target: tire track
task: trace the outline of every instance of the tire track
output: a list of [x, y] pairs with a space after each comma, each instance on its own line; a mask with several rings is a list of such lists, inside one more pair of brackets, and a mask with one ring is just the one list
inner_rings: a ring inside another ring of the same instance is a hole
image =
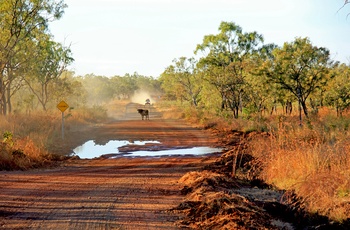
[[165, 211], [181, 202], [180, 187], [177, 181], [185, 172], [196, 169], [203, 158], [189, 158], [132, 159], [126, 158], [103, 160], [78, 160], [67, 165], [53, 170], [42, 170], [26, 172], [1, 172], [0, 191], [0, 229], [165, 229], [178, 229], [174, 224], [179, 217], [171, 215]]

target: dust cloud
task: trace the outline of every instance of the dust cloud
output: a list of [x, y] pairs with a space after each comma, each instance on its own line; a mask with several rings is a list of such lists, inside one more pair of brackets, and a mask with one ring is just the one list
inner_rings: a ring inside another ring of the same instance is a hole
[[[131, 102], [142, 104], [145, 104], [146, 103], [146, 99], [151, 99], [151, 98], [150, 93], [146, 91], [139, 90], [134, 93], [134, 94], [131, 98]], [[153, 103], [152, 100], [151, 101], [151, 103]]]

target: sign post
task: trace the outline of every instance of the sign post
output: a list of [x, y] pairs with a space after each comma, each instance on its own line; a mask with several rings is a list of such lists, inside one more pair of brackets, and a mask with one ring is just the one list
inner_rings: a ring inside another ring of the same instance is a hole
[[62, 113], [62, 139], [64, 139], [64, 111], [69, 108], [69, 106], [65, 101], [61, 101], [57, 106], [57, 107]]

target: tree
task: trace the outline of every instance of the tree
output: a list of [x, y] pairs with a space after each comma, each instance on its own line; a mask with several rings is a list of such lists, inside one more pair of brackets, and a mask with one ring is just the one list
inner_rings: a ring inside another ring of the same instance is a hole
[[85, 90], [88, 97], [86, 98], [89, 103], [90, 104], [94, 105], [98, 105], [102, 103], [107, 102], [112, 99], [113, 99], [116, 92], [116, 89], [112, 79], [107, 78], [109, 77], [101, 76], [97, 76], [93, 74], [88, 74], [86, 75], [78, 78], [82, 85]]
[[[17, 57], [20, 55], [22, 57], [31, 58], [30, 53], [31, 42], [38, 39], [37, 35], [39, 34], [48, 33], [48, 23], [61, 17], [66, 6], [63, 1], [47, 0], [9, 0], [5, 1], [0, 1], [0, 109], [2, 114], [7, 114], [8, 110], [7, 105], [10, 104], [8, 96], [11, 95], [11, 85], [14, 81], [16, 75], [10, 74], [26, 63], [25, 61], [17, 62], [21, 59]], [[23, 54], [27, 54], [24, 57]]]
[[141, 75], [136, 72], [135, 71], [134, 76], [136, 76], [135, 80], [136, 80], [137, 91], [148, 93], [152, 96], [160, 95], [162, 90], [161, 89], [160, 81], [159, 80], [154, 78], [151, 76], [145, 76]]
[[337, 113], [338, 114], [336, 115], [341, 117], [344, 111], [350, 107], [350, 67], [344, 64], [340, 65], [333, 69], [335, 76], [330, 82], [328, 86], [328, 89], [326, 93], [325, 98], [327, 104], [332, 106], [336, 109]]
[[292, 43], [284, 43], [283, 48], [276, 48], [273, 52], [273, 60], [269, 60], [265, 62], [263, 67], [270, 83], [276, 83], [281, 89], [289, 91], [298, 101], [305, 115], [307, 118], [308, 112], [306, 101], [311, 93], [315, 92], [316, 90], [325, 86], [327, 81], [327, 73], [332, 65], [329, 50], [325, 48], [320, 48], [312, 45], [308, 38], [297, 38]]
[[62, 99], [68, 102], [71, 107], [78, 106], [82, 106], [86, 105], [87, 101], [87, 93], [84, 89], [82, 84], [78, 79], [78, 78], [74, 76], [74, 72], [70, 71], [64, 71], [56, 81], [55, 79], [55, 84], [52, 84], [50, 88], [52, 88], [52, 92], [53, 92], [51, 96], [52, 100], [51, 101], [55, 102], [54, 106], [56, 107], [57, 103], [61, 101]]
[[275, 110], [276, 104], [278, 100], [278, 95], [274, 89], [274, 87], [268, 87], [266, 75], [265, 76], [264, 72], [259, 71], [263, 63], [267, 60], [273, 60], [272, 51], [278, 46], [274, 44], [268, 44], [264, 45], [259, 49], [250, 57], [250, 64], [247, 68], [249, 67], [249, 71], [247, 71], [246, 78], [246, 86], [244, 90], [246, 99], [246, 106], [250, 113], [257, 113], [262, 114], [263, 111], [267, 111], [271, 107], [271, 112]]
[[204, 52], [204, 56], [199, 60], [199, 65], [206, 74], [205, 79], [217, 89], [222, 98], [221, 109], [229, 108], [233, 112], [234, 117], [238, 118], [238, 113], [242, 106], [243, 95], [245, 86], [245, 78], [249, 68], [250, 58], [253, 53], [257, 51], [258, 47], [263, 43], [263, 37], [256, 32], [244, 33], [241, 27], [232, 22], [222, 22], [219, 27], [219, 34], [215, 35], [208, 35], [204, 37], [202, 44], [197, 45], [195, 52], [201, 51]]
[[24, 79], [32, 92], [36, 97], [42, 106], [43, 110], [47, 110], [47, 103], [53, 99], [52, 94], [53, 96], [56, 90], [64, 90], [60, 89], [53, 90], [55, 84], [59, 85], [59, 84], [63, 83], [59, 78], [68, 65], [73, 62], [74, 59], [71, 56], [71, 51], [69, 47], [65, 47], [60, 44], [55, 42], [51, 40], [50, 36], [46, 35], [44, 39], [40, 39], [36, 47], [36, 54], [33, 59], [35, 62], [27, 75]]
[[200, 101], [200, 94], [203, 88], [200, 75], [196, 69], [196, 62], [194, 58], [181, 57], [181, 58], [173, 60], [173, 65], [167, 67], [163, 74], [162, 74], [160, 79], [162, 83], [163, 88], [172, 93], [176, 95], [178, 99], [184, 100], [189, 102], [196, 107]]
[[134, 94], [136, 90], [140, 89], [137, 83], [138, 74], [136, 73], [132, 74], [134, 75], [126, 74], [122, 77], [120, 76], [116, 76], [111, 79], [111, 83], [112, 83], [114, 90], [115, 88], [114, 96], [116, 96], [119, 98], [124, 98], [129, 99]]

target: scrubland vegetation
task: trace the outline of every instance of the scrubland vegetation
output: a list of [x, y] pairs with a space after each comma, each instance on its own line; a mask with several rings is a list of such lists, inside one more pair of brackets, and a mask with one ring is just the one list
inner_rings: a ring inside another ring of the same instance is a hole
[[[63, 2], [45, 1], [1, 1], [0, 6], [0, 112], [0, 131], [2, 138], [0, 145], [0, 170], [25, 169], [47, 165], [65, 157], [49, 153], [60, 140], [61, 115], [56, 106], [59, 101], [65, 100], [71, 108], [65, 114], [67, 131], [77, 129], [82, 126], [106, 121], [110, 110], [109, 104], [129, 102], [136, 93], [147, 96], [161, 108], [165, 117], [185, 118], [206, 128], [223, 133], [241, 132], [254, 134], [238, 143], [236, 151], [250, 154], [253, 158], [249, 172], [244, 171], [244, 165], [237, 167], [235, 176], [259, 178], [279, 189], [292, 191], [300, 198], [297, 205], [311, 212], [328, 216], [338, 222], [350, 217], [350, 153], [349, 149], [350, 65], [333, 61], [327, 48], [314, 46], [308, 38], [298, 38], [279, 47], [274, 44], [264, 44], [263, 36], [255, 32], [244, 32], [241, 27], [232, 22], [221, 22], [218, 33], [205, 36], [195, 50], [195, 54], [200, 54], [200, 59], [183, 57], [175, 59], [158, 78], [143, 76], [137, 73], [109, 77], [90, 74], [78, 77], [66, 67], [74, 60], [68, 46], [54, 42], [48, 28], [48, 23], [61, 17], [66, 6]], [[22, 18], [28, 18], [28, 21], [18, 21]]]
[[325, 109], [320, 111], [318, 118], [301, 127], [294, 121], [292, 117], [287, 118], [268, 131], [267, 135], [258, 135], [249, 142], [249, 151], [255, 159], [259, 170], [257, 176], [267, 182], [281, 189], [295, 192], [302, 199], [293, 205], [298, 205], [313, 213], [327, 216], [334, 220], [341, 221], [349, 218], [350, 184], [349, 170], [350, 166], [350, 151], [349, 146], [350, 142], [348, 130], [350, 120], [348, 116], [341, 118], [337, 118], [335, 114]]
[[[232, 146], [227, 148], [229, 157], [225, 156], [222, 161], [226, 161], [225, 165], [232, 169], [230, 176], [240, 179], [255, 180], [261, 180], [276, 189], [285, 191], [284, 202], [300, 210], [327, 217], [334, 221], [341, 222], [349, 219], [350, 185], [350, 148], [349, 132], [350, 115], [347, 111], [342, 117], [338, 117], [335, 110], [324, 107], [319, 109], [317, 116], [313, 116], [299, 125], [298, 111], [286, 116], [280, 107], [275, 115], [256, 116], [249, 119], [243, 118], [233, 119], [221, 118], [215, 115], [210, 115], [209, 111], [195, 113], [186, 110], [181, 113], [182, 117], [220, 134]], [[236, 165], [234, 168], [231, 161], [236, 157]], [[241, 158], [251, 156], [248, 160]], [[236, 142], [232, 143], [235, 138]]]
[[242, 165], [235, 166], [234, 176], [240, 176], [250, 179], [260, 179], [276, 188], [289, 191], [285, 194], [297, 194], [290, 196], [289, 202], [296, 207], [340, 222], [349, 218], [349, 193], [350, 189], [349, 176], [349, 127], [350, 117], [348, 111], [350, 101], [348, 83], [350, 69], [348, 65], [332, 61], [326, 48], [313, 46], [308, 38], [296, 38], [294, 42], [285, 43], [283, 47], [277, 47], [272, 44], [264, 45], [262, 36], [254, 32], [245, 34], [237, 24], [224, 22], [220, 25], [218, 34], [205, 36], [202, 43], [197, 46], [196, 52], [205, 52], [199, 60], [182, 58], [174, 60], [173, 64], [166, 69], [160, 79], [169, 98], [176, 98], [181, 107], [185, 107], [183, 114], [190, 119], [195, 119], [204, 126], [230, 135], [234, 132], [245, 133], [235, 146], [232, 154], [248, 154], [253, 157], [248, 170]]
[[[0, 123], [0, 127], [2, 138], [0, 145], [0, 170], [12, 170], [19, 169], [24, 170], [32, 168], [53, 166], [58, 161], [66, 159], [68, 153], [53, 151], [55, 149], [59, 148], [62, 142], [62, 135], [61, 128], [62, 122], [61, 111], [33, 111], [30, 115], [26, 114], [14, 114], [5, 116], [1, 116]], [[70, 111], [65, 113], [65, 128], [68, 133], [75, 130], [80, 130], [85, 127], [107, 120], [107, 110], [101, 107], [96, 106], [92, 108], [85, 107]]]

